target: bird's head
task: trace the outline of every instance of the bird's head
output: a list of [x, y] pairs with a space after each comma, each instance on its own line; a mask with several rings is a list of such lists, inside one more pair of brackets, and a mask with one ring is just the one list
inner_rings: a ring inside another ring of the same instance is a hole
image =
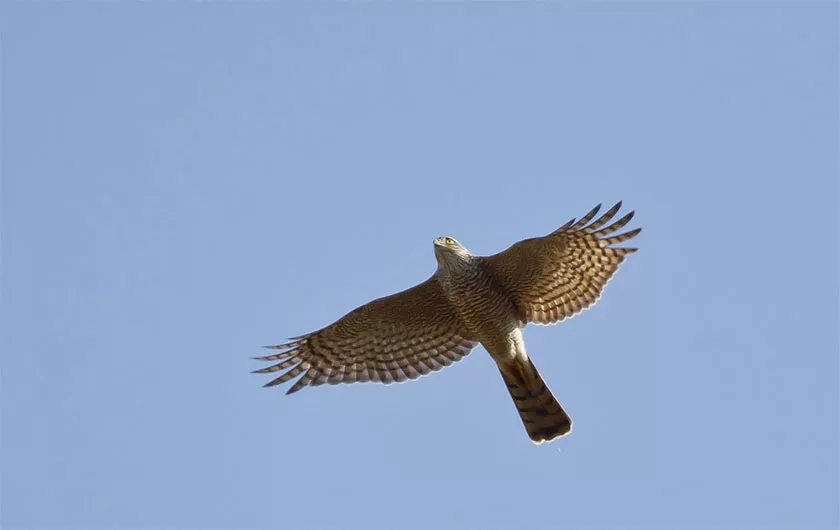
[[442, 266], [465, 262], [472, 258], [472, 254], [460, 243], [452, 237], [444, 236], [435, 239], [434, 242], [435, 253], [438, 263]]

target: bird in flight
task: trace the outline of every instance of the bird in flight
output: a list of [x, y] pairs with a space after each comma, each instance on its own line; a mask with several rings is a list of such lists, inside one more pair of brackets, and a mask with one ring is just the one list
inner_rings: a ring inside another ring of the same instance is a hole
[[307, 386], [373, 381], [387, 384], [418, 378], [459, 361], [480, 343], [495, 361], [531, 440], [538, 444], [569, 434], [573, 422], [548, 388], [528, 355], [521, 330], [529, 323], [554, 324], [568, 318], [593, 305], [626, 256], [638, 249], [614, 247], [638, 235], [640, 228], [617, 234], [633, 217], [634, 211], [609, 224], [621, 207], [621, 201], [595, 220], [600, 204], [578, 220], [573, 219], [546, 236], [523, 240], [492, 256], [475, 256], [451, 236], [433, 240], [438, 269], [428, 280], [409, 289], [365, 304], [325, 328], [294, 338], [284, 344], [266, 347], [278, 352], [255, 359], [276, 363], [254, 373], [284, 372], [264, 386], [275, 386], [301, 376], [287, 391], [289, 395]]

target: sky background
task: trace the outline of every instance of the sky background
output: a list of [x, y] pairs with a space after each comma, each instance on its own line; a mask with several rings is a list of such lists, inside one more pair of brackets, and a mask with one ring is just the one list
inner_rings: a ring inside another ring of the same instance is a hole
[[[2, 453], [2, 527], [12, 529], [360, 528], [395, 529], [837, 528], [838, 517], [838, 5], [834, 2], [307, 2], [173, 2], [6, 2], [0, 8], [2, 51]], [[452, 234], [477, 254], [497, 253], [518, 239], [545, 234], [597, 204], [620, 200], [637, 212], [639, 252], [628, 259], [594, 308], [559, 326], [526, 328], [525, 341], [537, 367], [576, 422], [572, 435], [539, 448], [529, 441], [493, 362], [481, 347], [455, 366], [408, 384], [319, 387], [286, 397], [283, 389], [262, 389], [269, 377], [251, 374], [262, 346], [323, 327], [360, 304], [418, 283], [434, 272], [433, 237]]]

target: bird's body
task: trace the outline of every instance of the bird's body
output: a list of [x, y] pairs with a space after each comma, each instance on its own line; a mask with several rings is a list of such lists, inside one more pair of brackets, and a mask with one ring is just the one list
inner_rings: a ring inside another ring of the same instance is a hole
[[441, 285], [447, 299], [456, 309], [465, 327], [465, 337], [480, 343], [495, 361], [514, 401], [526, 430], [535, 442], [550, 440], [570, 432], [572, 424], [571, 420], [550, 392], [528, 356], [521, 330], [527, 323], [510, 293], [506, 290], [505, 282], [494, 277], [493, 271], [484, 258], [473, 255], [452, 238], [438, 238], [435, 242], [438, 269], [435, 277]]
[[[494, 358], [509, 358], [514, 354], [513, 347], [516, 337], [522, 334], [517, 332], [524, 325], [509, 295], [499, 283], [490, 275], [480, 257], [469, 254], [462, 256], [442, 250], [437, 250], [439, 264], [435, 278], [442, 287], [445, 297], [456, 310], [464, 326], [464, 337], [481, 343]], [[453, 258], [447, 259], [446, 254], [453, 254]]]
[[621, 202], [590, 224], [600, 205], [576, 223], [574, 219], [548, 236], [520, 241], [507, 250], [492, 256], [475, 256], [451, 237], [437, 238], [434, 243], [438, 269], [426, 282], [405, 291], [368, 303], [321, 330], [294, 339], [290, 343], [269, 347], [285, 351], [258, 359], [282, 362], [256, 372], [264, 373], [290, 369], [265, 386], [274, 386], [302, 374], [289, 393], [306, 386], [370, 381], [389, 382], [413, 379], [459, 360], [480, 342], [497, 364], [530, 438], [538, 444], [569, 433], [572, 421], [553, 396], [527, 354], [522, 330], [528, 322], [551, 324], [571, 316], [594, 303], [626, 254], [637, 250], [610, 247], [635, 236], [641, 229], [604, 238], [625, 226], [633, 216], [633, 212], [603, 229], [620, 207]]

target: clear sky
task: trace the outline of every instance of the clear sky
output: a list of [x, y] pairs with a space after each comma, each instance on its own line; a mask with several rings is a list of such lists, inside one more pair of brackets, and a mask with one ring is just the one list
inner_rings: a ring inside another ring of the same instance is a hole
[[[305, 2], [20, 2], [2, 4], [2, 517], [2, 528], [457, 529], [837, 528], [838, 515], [838, 5], [834, 2]], [[434, 272], [433, 237], [452, 234], [477, 254], [496, 253], [521, 238], [545, 234], [595, 205], [620, 200], [637, 212], [639, 252], [628, 259], [594, 308], [559, 326], [526, 328], [525, 340], [536, 365], [576, 422], [572, 435], [539, 448], [529, 441], [493, 362], [480, 347], [457, 365], [418, 381], [388, 386], [371, 384], [307, 389], [287, 398], [283, 389], [262, 389], [268, 377], [251, 374], [262, 346], [323, 327], [360, 304], [418, 283]]]

